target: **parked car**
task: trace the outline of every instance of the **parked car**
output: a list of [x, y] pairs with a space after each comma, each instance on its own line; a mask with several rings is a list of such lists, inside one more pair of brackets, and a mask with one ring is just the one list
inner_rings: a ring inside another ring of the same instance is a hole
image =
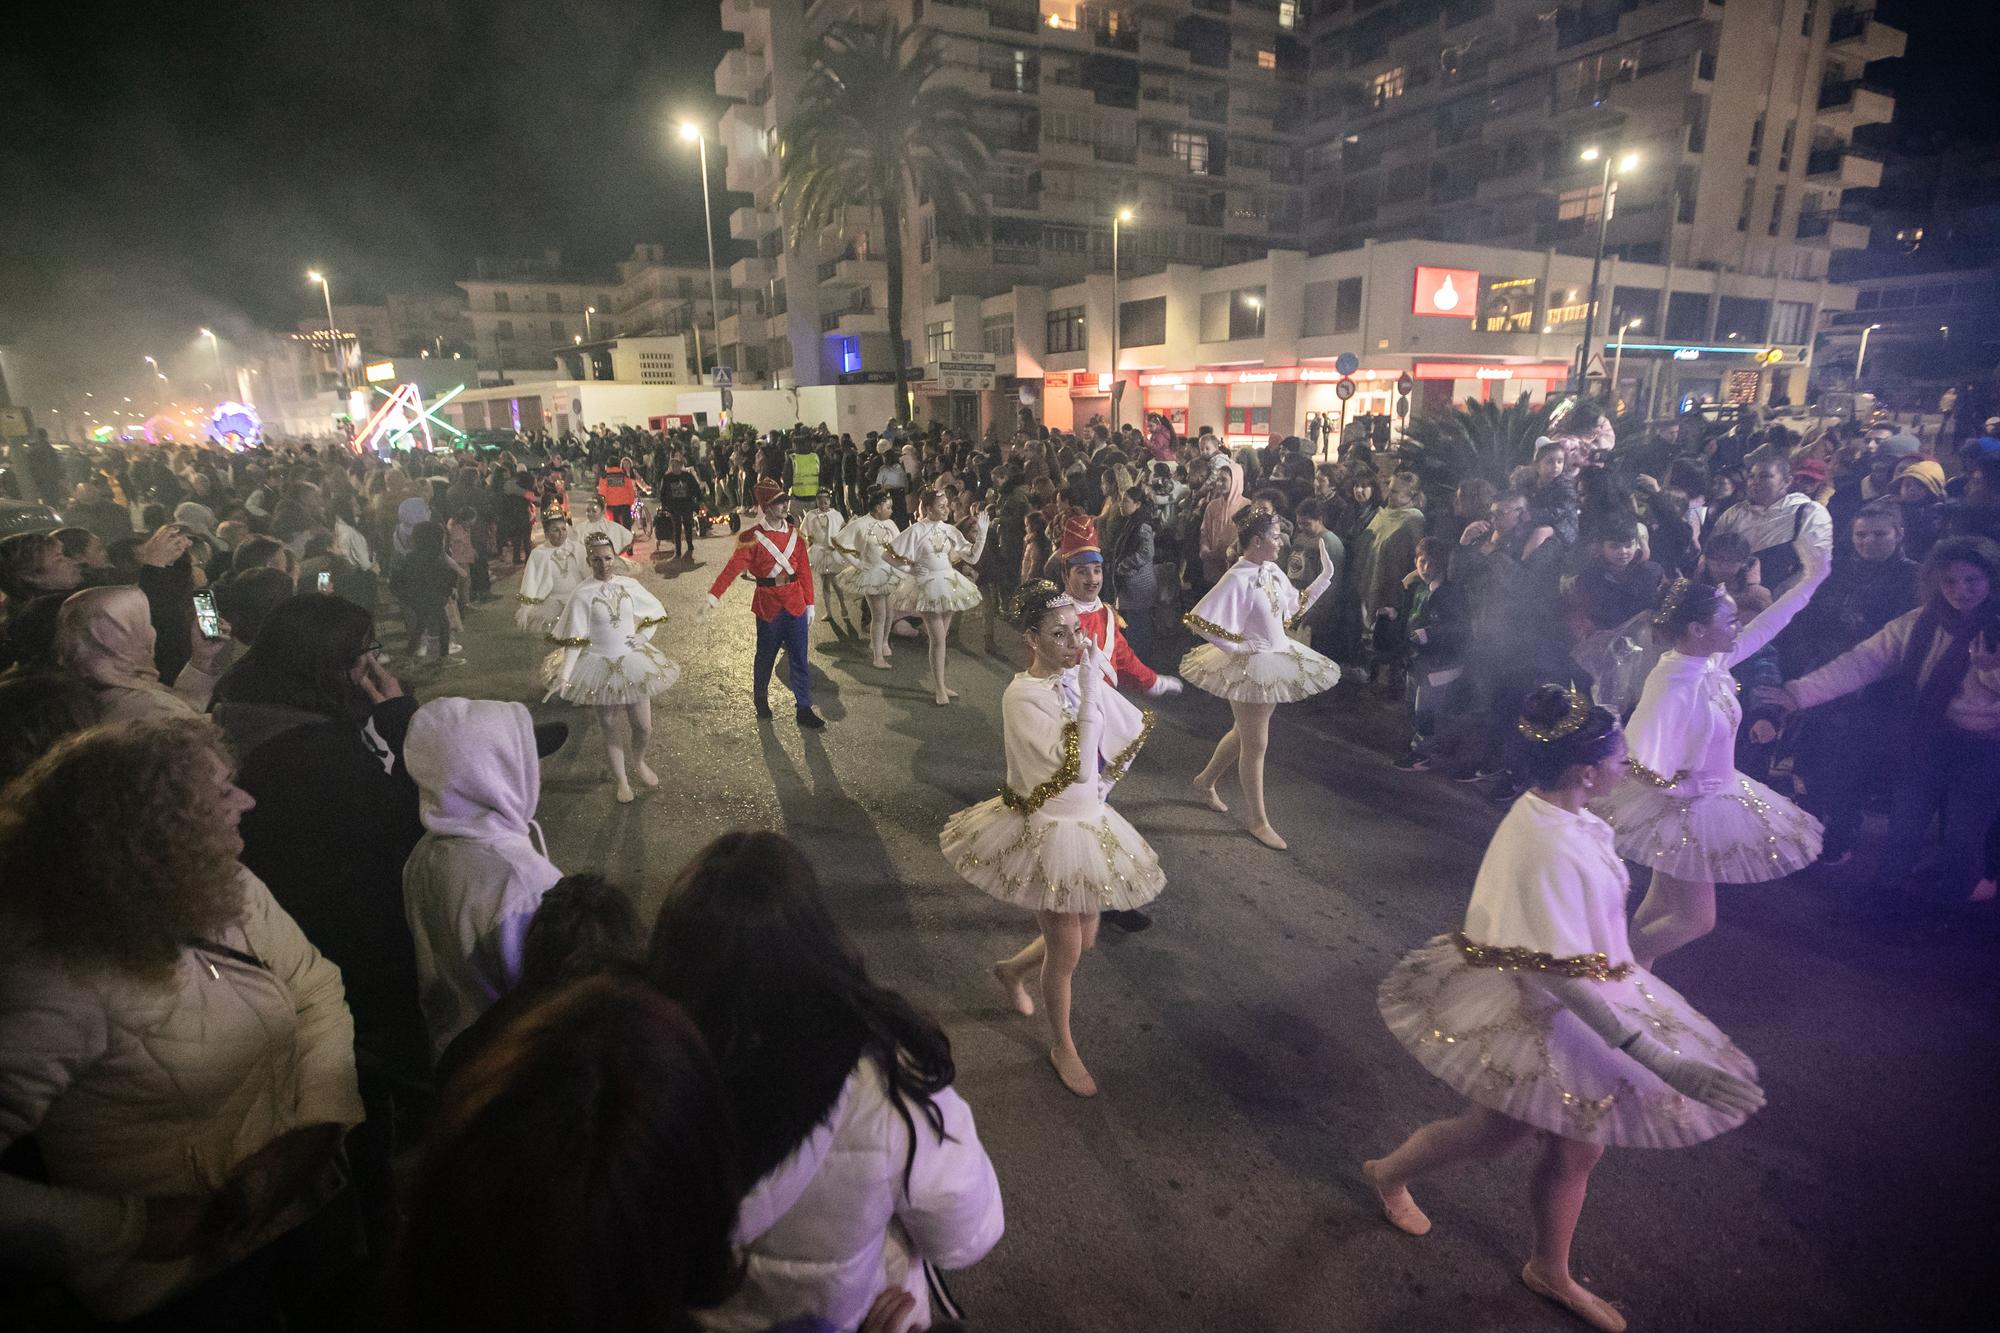
[[24, 532], [46, 532], [53, 531], [63, 526], [62, 518], [54, 509], [44, 503], [0, 498], [0, 538]]

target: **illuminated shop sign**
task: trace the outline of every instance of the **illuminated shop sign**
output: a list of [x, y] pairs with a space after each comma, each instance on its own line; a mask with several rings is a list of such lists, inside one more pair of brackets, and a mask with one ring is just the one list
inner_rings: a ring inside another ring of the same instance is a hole
[[1411, 372], [1417, 380], [1452, 380], [1465, 379], [1499, 381], [1524, 380], [1548, 382], [1567, 379], [1571, 368], [1565, 363], [1509, 364], [1431, 362], [1418, 361]]
[[1471, 320], [1480, 289], [1479, 271], [1418, 266], [1415, 271], [1415, 279], [1412, 312], [1417, 315], [1454, 317]]
[[[1141, 373], [1138, 380], [1142, 387], [1181, 388], [1198, 385], [1221, 385], [1287, 383], [1336, 383], [1342, 378], [1337, 369], [1325, 366], [1288, 366], [1268, 369], [1257, 368]], [[1397, 379], [1398, 371], [1382, 369], [1357, 369], [1349, 378], [1360, 381]]]

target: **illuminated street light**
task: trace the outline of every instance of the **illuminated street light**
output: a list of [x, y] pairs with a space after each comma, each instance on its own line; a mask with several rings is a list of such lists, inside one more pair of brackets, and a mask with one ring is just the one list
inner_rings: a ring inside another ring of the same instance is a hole
[[346, 371], [345, 359], [341, 352], [340, 343], [335, 325], [328, 278], [319, 270], [314, 269], [307, 272], [308, 281], [321, 287], [324, 299], [329, 343], [340, 379], [342, 395], [346, 396], [349, 389]]
[[[1595, 330], [1600, 288], [1600, 279], [1611, 207], [1611, 180], [1614, 165], [1612, 156], [1595, 144], [1581, 150], [1580, 160], [1585, 163], [1602, 162], [1599, 202], [1599, 225], [1591, 275], [1584, 333], [1578, 358], [1574, 366], [1574, 386], [1579, 394], [1588, 390], [1587, 373]], [[1621, 176], [1637, 169], [1641, 159], [1637, 152], [1628, 151], [1616, 158], [1616, 169]]]
[[[715, 264], [714, 235], [706, 159], [706, 138], [702, 127], [693, 121], [684, 120], [679, 123], [678, 130], [681, 140], [697, 144], [703, 192], [705, 231], [708, 250], [708, 269], [712, 311], [711, 318], [715, 321], [717, 338], [716, 357], [718, 367], [723, 365], [720, 343], [720, 321], [722, 316]], [[696, 368], [699, 373], [702, 367], [698, 314], [692, 321], [696, 337]], [[901, 409], [906, 387], [898, 386], [898, 417], [902, 415]]]
[[587, 305], [584, 312], [586, 320], [586, 336], [594, 341], [594, 334], [592, 330], [592, 318], [597, 312], [596, 307]]
[[1118, 377], [1119, 364], [1119, 321], [1120, 237], [1121, 226], [1132, 222], [1136, 215], [1135, 209], [1128, 205], [1115, 210], [1112, 221], [1112, 285], [1111, 352], [1112, 390], [1111, 415], [1111, 430], [1115, 433], [1119, 430], [1121, 414], [1121, 382]]
[[1635, 317], [1624, 322], [1619, 329], [1611, 377], [1608, 387], [1608, 398], [1615, 405], [1617, 390], [1625, 345], [1626, 334], [1641, 327], [1644, 322], [1643, 318]]
[[1874, 331], [1884, 327], [1879, 323], [1872, 323], [1863, 329], [1858, 351], [1854, 374], [1855, 388], [1858, 393], [1860, 388], [1862, 373], [1870, 335]]

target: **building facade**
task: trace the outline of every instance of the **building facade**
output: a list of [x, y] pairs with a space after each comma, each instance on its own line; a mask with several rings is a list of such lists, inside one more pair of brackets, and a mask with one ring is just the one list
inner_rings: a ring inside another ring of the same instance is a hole
[[[1848, 206], [1847, 192], [1880, 185], [1883, 165], [1853, 140], [1857, 128], [1889, 121], [1894, 99], [1864, 78], [1868, 63], [1902, 54], [1905, 38], [1854, 0], [1433, 0], [1318, 0], [1311, 23], [1313, 81], [1307, 159], [1310, 248], [1323, 251], [1403, 236], [1590, 252], [1610, 196], [1607, 248], [1630, 259], [1721, 268], [1755, 276], [1812, 279], [1826, 274], [1833, 253], [1867, 245], [1866, 216]], [[1638, 161], [1606, 187], [1605, 166], [1631, 153]], [[1603, 150], [1594, 163], [1582, 159], [1592, 145]]]
[[465, 292], [471, 339], [482, 377], [489, 382], [549, 371], [557, 348], [573, 345], [575, 337], [593, 338], [598, 331], [595, 320], [617, 308], [613, 294], [619, 286], [607, 276], [595, 279], [565, 272], [559, 251], [549, 251], [537, 258], [477, 259], [472, 276], [456, 283]]
[[[912, 200], [905, 283], [911, 310], [956, 297], [993, 295], [1021, 283], [1073, 282], [1111, 268], [1113, 217], [1130, 208], [1119, 238], [1121, 266], [1130, 273], [1157, 271], [1169, 264], [1217, 266], [1301, 246], [1306, 222], [1301, 153], [1307, 67], [1304, 0], [1143, 0], [1111, 5], [1048, 0], [721, 0], [722, 26], [744, 39], [717, 64], [715, 90], [731, 101], [718, 130], [727, 188], [752, 194], [754, 203], [730, 216], [730, 235], [753, 250], [729, 270], [733, 307], [725, 312], [720, 339], [741, 377], [780, 384], [820, 384], [887, 369], [886, 276], [877, 219], [856, 215], [793, 248], [774, 199], [779, 132], [794, 111], [811, 41], [838, 20], [892, 18], [936, 35], [956, 87], [990, 146], [991, 236], [977, 247], [946, 246], [935, 236], [928, 206]], [[913, 360], [923, 360], [922, 329], [906, 328]]]

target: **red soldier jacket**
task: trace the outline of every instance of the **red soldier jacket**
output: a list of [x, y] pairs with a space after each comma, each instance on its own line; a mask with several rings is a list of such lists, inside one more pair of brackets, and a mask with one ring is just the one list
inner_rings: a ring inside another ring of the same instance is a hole
[[1077, 603], [1079, 623], [1085, 634], [1104, 654], [1111, 664], [1112, 674], [1105, 679], [1114, 686], [1124, 684], [1144, 692], [1152, 691], [1158, 678], [1156, 673], [1139, 658], [1122, 636], [1117, 633], [1115, 614], [1100, 600], [1091, 608]]
[[746, 574], [754, 578], [758, 585], [751, 604], [754, 614], [761, 620], [772, 621], [782, 612], [803, 616], [813, 604], [813, 582], [805, 542], [797, 530], [789, 525], [772, 529], [754, 524], [740, 532], [730, 557], [707, 594], [711, 606], [717, 603], [734, 580]]

